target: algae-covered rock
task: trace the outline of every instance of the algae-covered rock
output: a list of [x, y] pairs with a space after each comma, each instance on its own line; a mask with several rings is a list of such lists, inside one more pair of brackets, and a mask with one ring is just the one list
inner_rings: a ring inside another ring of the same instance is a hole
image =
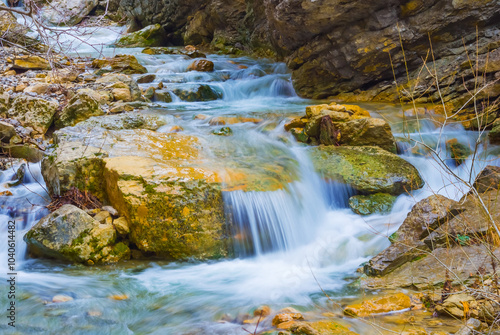
[[143, 157], [117, 157], [105, 159], [105, 175], [109, 200], [130, 224], [130, 240], [141, 250], [172, 259], [184, 259], [191, 258], [204, 259], [225, 257], [229, 255], [229, 242], [226, 230], [222, 193], [215, 180], [215, 176], [212, 172], [186, 167], [180, 167], [165, 165], [160, 167], [157, 160]]
[[149, 25], [138, 31], [127, 34], [121, 37], [115, 44], [116, 47], [157, 47], [166, 43], [165, 38], [166, 34], [164, 30], [160, 24], [155, 24], [153, 25]]
[[106, 114], [101, 108], [98, 102], [91, 96], [85, 93], [81, 92], [72, 97], [67, 104], [60, 113], [56, 114], [56, 118], [54, 122], [56, 128], [61, 128], [69, 126], [73, 126], [79, 122], [83, 121], [93, 116], [98, 116]]
[[51, 101], [39, 98], [35, 98], [30, 96], [25, 96], [23, 95], [16, 98], [13, 102], [11, 107], [7, 112], [8, 117], [18, 120], [24, 127], [31, 127], [40, 134], [45, 134], [52, 123], [54, 115], [58, 109], [58, 105], [55, 101]]
[[164, 89], [160, 89], [158, 90], [154, 90], [153, 99], [155, 101], [165, 102], [168, 103], [172, 102], [172, 97], [169, 91]]
[[44, 155], [44, 153], [36, 146], [32, 144], [24, 143], [26, 144], [6, 144], [0, 143], [0, 153], [8, 157], [15, 158], [20, 158], [25, 159], [29, 162], [36, 163], [41, 161]]
[[423, 187], [423, 182], [417, 169], [409, 163], [396, 155], [377, 147], [323, 146], [318, 147], [310, 148], [309, 152], [315, 169], [326, 179], [338, 181], [350, 185], [357, 191], [369, 194], [378, 193], [387, 193], [393, 195], [397, 195]]
[[92, 67], [96, 68], [101, 70], [101, 74], [107, 72], [117, 72], [123, 74], [140, 74], [147, 73], [147, 69], [138, 62], [135, 56], [131, 55], [117, 55], [113, 58], [95, 59], [92, 63]]
[[90, 264], [116, 261], [127, 255], [126, 249], [129, 249], [125, 245], [115, 246], [116, 234], [114, 227], [110, 224], [101, 224], [82, 210], [72, 205], [65, 205], [54, 212], [43, 218], [34, 226], [28, 232], [24, 238], [28, 245], [31, 253], [40, 256], [61, 259], [74, 262]]
[[349, 206], [356, 214], [367, 215], [376, 213], [385, 214], [390, 212], [397, 198], [398, 197], [385, 193], [377, 193], [369, 195], [356, 195], [349, 198]]

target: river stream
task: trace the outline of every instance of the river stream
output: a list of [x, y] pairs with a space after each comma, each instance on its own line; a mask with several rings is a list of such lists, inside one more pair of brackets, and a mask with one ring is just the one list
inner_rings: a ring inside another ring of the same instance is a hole
[[[155, 113], [169, 120], [170, 124], [157, 131], [169, 132], [173, 124], [183, 127], [183, 133], [195, 135], [207, 142], [215, 156], [230, 155], [237, 164], [257, 169], [264, 164], [278, 165], [298, 179], [282, 189], [265, 192], [234, 190], [223, 195], [236, 230], [247, 232], [236, 244], [236, 258], [218, 261], [173, 263], [157, 261], [128, 261], [113, 265], [89, 267], [27, 257], [22, 235], [45, 214], [48, 196], [45, 192], [39, 164], [29, 164], [22, 185], [8, 187], [19, 166], [0, 173], [0, 191], [9, 189], [14, 196], [0, 198], [0, 221], [17, 220], [17, 325], [15, 333], [1, 321], [0, 333], [34, 334], [247, 334], [243, 328], [254, 329], [237, 322], [254, 308], [266, 304], [276, 310], [289, 306], [305, 311], [317, 311], [321, 313], [335, 309], [321, 290], [325, 291], [335, 300], [356, 298], [361, 293], [348, 285], [357, 276], [356, 268], [389, 245], [388, 236], [396, 230], [416, 202], [436, 192], [457, 200], [467, 190], [432, 158], [410, 149], [408, 144], [400, 143], [401, 156], [417, 167], [425, 182], [424, 188], [399, 197], [390, 215], [355, 215], [347, 206], [347, 198], [354, 193], [348, 186], [326, 182], [316, 174], [308, 157], [308, 147], [296, 142], [282, 127], [289, 117], [304, 114], [305, 106], [321, 102], [301, 99], [294, 92], [289, 71], [284, 64], [261, 59], [208, 55], [215, 65], [213, 73], [187, 72], [187, 67], [193, 60], [181, 55], [145, 55], [138, 49], [103, 49], [106, 55], [126, 53], [134, 54], [150, 73], [156, 74], [155, 82], [141, 87], [155, 86], [161, 81], [170, 88], [201, 84], [209, 85], [222, 95], [221, 99], [204, 102], [186, 102], [176, 98], [170, 103], [157, 102], [147, 113]], [[456, 168], [448, 161], [454, 173], [463, 178], [473, 178], [487, 164], [500, 165], [498, 148], [480, 145], [478, 159], [472, 168], [470, 159]], [[221, 127], [210, 125], [208, 120], [194, 119], [198, 114], [260, 118], [265, 120], [256, 124], [249, 122], [231, 125], [234, 135], [226, 137], [215, 136], [211, 132]], [[382, 104], [362, 104], [375, 117], [382, 117], [389, 121], [396, 137], [404, 137], [400, 107]], [[473, 146], [479, 133], [464, 130], [461, 125], [452, 124], [447, 127], [439, 148], [446, 158], [445, 139], [457, 138], [459, 142]], [[419, 127], [411, 126], [412, 136], [435, 146], [440, 133], [439, 124], [421, 119]], [[5, 269], [7, 254], [6, 228], [1, 225], [0, 258], [1, 269]], [[353, 330], [361, 334], [370, 334], [366, 324], [347, 319]], [[53, 295], [68, 295], [74, 300], [64, 303], [51, 303]], [[1, 285], [0, 304], [4, 310], [7, 303], [6, 286]], [[109, 299], [114, 295], [128, 295], [126, 300]], [[1, 271], [0, 280], [5, 283], [7, 272]], [[90, 49], [81, 48], [79, 54], [92, 53]]]

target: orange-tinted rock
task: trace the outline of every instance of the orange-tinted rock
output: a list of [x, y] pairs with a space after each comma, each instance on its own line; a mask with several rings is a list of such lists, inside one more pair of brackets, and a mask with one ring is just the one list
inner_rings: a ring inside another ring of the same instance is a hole
[[362, 303], [350, 305], [344, 309], [344, 314], [350, 316], [359, 317], [363, 317], [375, 314], [386, 313], [406, 309], [411, 307], [411, 301], [410, 297], [402, 293], [397, 293], [397, 294], [386, 296], [373, 298], [373, 299], [363, 301]]
[[210, 72], [214, 71], [214, 63], [211, 61], [204, 59], [200, 59], [195, 61], [189, 65], [187, 70], [190, 71]]

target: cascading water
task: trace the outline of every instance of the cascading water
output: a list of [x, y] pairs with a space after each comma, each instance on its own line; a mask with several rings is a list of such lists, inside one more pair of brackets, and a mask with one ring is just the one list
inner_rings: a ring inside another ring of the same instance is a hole
[[[144, 89], [162, 82], [168, 90], [183, 89], [193, 85], [206, 85], [222, 94], [222, 98], [211, 101], [188, 102], [175, 95], [172, 103], [154, 102], [149, 113], [158, 113], [183, 128], [185, 133], [197, 136], [224, 165], [226, 157], [233, 157], [231, 163], [251, 171], [274, 172], [273, 177], [281, 182], [291, 179], [284, 187], [267, 192], [235, 190], [224, 191], [228, 222], [232, 223], [237, 255], [241, 258], [208, 263], [172, 263], [145, 261], [131, 261], [111, 266], [84, 267], [45, 260], [24, 261], [22, 235], [46, 213], [47, 195], [44, 189], [39, 165], [30, 164], [21, 185], [7, 186], [16, 173], [18, 166], [0, 173], [0, 191], [9, 190], [14, 195], [0, 197], [0, 217], [2, 222], [15, 219], [17, 224], [19, 312], [17, 331], [21, 333], [61, 333], [68, 332], [80, 334], [246, 334], [239, 323], [218, 321], [235, 319], [257, 305], [268, 304], [276, 309], [292, 305], [311, 309], [315, 305], [326, 309], [330, 308], [321, 288], [335, 297], [353, 294], [345, 286], [345, 276], [351, 276], [359, 265], [389, 244], [387, 237], [398, 228], [415, 202], [437, 192], [457, 200], [466, 191], [449, 172], [412, 143], [401, 139], [399, 149], [402, 156], [417, 167], [426, 183], [423, 189], [399, 197], [391, 213], [386, 215], [376, 214], [364, 217], [354, 214], [347, 206], [347, 199], [355, 193], [349, 186], [325, 181], [315, 173], [308, 156], [308, 148], [295, 143], [283, 130], [283, 122], [289, 116], [303, 114], [305, 105], [315, 103], [298, 98], [292, 88], [291, 77], [284, 65], [242, 57], [236, 58], [212, 55], [207, 57], [215, 63], [214, 73], [185, 72], [193, 60], [181, 55], [145, 55], [138, 49], [109, 49], [104, 54], [133, 53], [156, 79], [153, 83], [139, 85]], [[430, 144], [437, 143], [439, 128], [431, 122], [399, 128], [396, 108], [367, 105], [370, 111], [388, 118], [397, 137], [406, 134]], [[500, 164], [495, 148], [480, 148], [479, 157], [473, 167], [470, 159], [458, 167], [450, 165], [451, 171], [462, 178], [475, 176], [486, 164]], [[261, 118], [266, 120], [258, 124], [248, 122], [231, 125], [234, 135], [227, 138], [212, 135], [212, 131], [220, 127], [208, 123], [211, 116], [221, 116]], [[465, 143], [474, 143], [477, 133], [449, 126], [445, 135]], [[43, 303], [59, 293], [74, 299], [66, 304]], [[6, 261], [6, 239], [0, 241], [2, 264]], [[4, 287], [0, 287], [0, 304], [3, 308], [7, 303]], [[107, 297], [124, 293], [129, 299], [117, 302]], [[82, 46], [81, 53], [88, 54], [96, 51]], [[11, 331], [0, 324], [0, 333]], [[0, 280], [4, 282], [6, 271], [1, 271]], [[169, 132], [170, 124], [158, 130]], [[444, 137], [439, 148], [445, 152]], [[208, 115], [206, 119], [194, 117], [200, 114]]]

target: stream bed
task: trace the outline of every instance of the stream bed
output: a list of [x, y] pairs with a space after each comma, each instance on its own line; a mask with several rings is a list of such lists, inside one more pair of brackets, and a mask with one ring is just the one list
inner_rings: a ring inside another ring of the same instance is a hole
[[[240, 323], [257, 306], [270, 305], [274, 311], [289, 306], [311, 313], [339, 312], [322, 291], [338, 302], [358, 299], [363, 293], [350, 285], [359, 274], [356, 269], [390, 244], [387, 237], [397, 229], [415, 203], [435, 192], [458, 200], [467, 190], [432, 158], [400, 143], [400, 156], [416, 166], [425, 182], [425, 187], [408, 195], [400, 195], [390, 214], [362, 216], [353, 213], [346, 204], [353, 191], [346, 185], [327, 183], [317, 175], [308, 156], [308, 147], [295, 141], [282, 127], [289, 117], [303, 115], [306, 106], [323, 102], [300, 99], [295, 93], [286, 64], [243, 57], [207, 55], [216, 67], [212, 73], [187, 72], [187, 68], [193, 60], [181, 55], [145, 55], [141, 49], [107, 49], [103, 54], [133, 54], [156, 78], [152, 84], [141, 84], [142, 89], [162, 83], [171, 89], [207, 85], [219, 94], [219, 99], [202, 102], [186, 102], [175, 96], [170, 103], [155, 102], [146, 112], [160, 116], [169, 122], [158, 132], [170, 132], [173, 126], [180, 126], [183, 132], [203, 140], [216, 157], [231, 157], [230, 163], [253, 170], [276, 166], [295, 180], [281, 189], [265, 192], [236, 190], [224, 192], [228, 213], [239, 228], [249, 232], [236, 243], [235, 259], [205, 262], [173, 262], [132, 260], [110, 265], [89, 267], [27, 257], [22, 235], [48, 212], [44, 207], [49, 202], [39, 164], [29, 164], [22, 185], [7, 186], [19, 166], [0, 173], [0, 192], [9, 189], [14, 196], [0, 198], [0, 221], [16, 220], [17, 233], [17, 326], [14, 332], [1, 322], [0, 332], [7, 334], [247, 334], [244, 328], [254, 331], [253, 326]], [[451, 170], [462, 178], [473, 178], [487, 165], [499, 165], [498, 148], [480, 146], [474, 167], [470, 159]], [[403, 137], [401, 108], [383, 104], [362, 104], [373, 116], [386, 119], [391, 125], [395, 136]], [[410, 127], [410, 135], [431, 144], [440, 136], [439, 124], [428, 120], [419, 120], [419, 126]], [[231, 124], [232, 136], [223, 137], [211, 134], [222, 127], [208, 123], [212, 116], [243, 117], [263, 120]], [[461, 125], [451, 124], [446, 127], [446, 137], [473, 146], [479, 133], [464, 130]], [[1, 225], [0, 268], [6, 268], [7, 252], [6, 227]], [[370, 326], [360, 321], [345, 319], [352, 330], [361, 334], [371, 334]], [[7, 306], [7, 286], [0, 286], [0, 306]], [[51, 303], [55, 295], [70, 296], [73, 300], [63, 303]], [[8, 275], [2, 270], [0, 280], [5, 283]], [[271, 326], [264, 323], [259, 330]]]

